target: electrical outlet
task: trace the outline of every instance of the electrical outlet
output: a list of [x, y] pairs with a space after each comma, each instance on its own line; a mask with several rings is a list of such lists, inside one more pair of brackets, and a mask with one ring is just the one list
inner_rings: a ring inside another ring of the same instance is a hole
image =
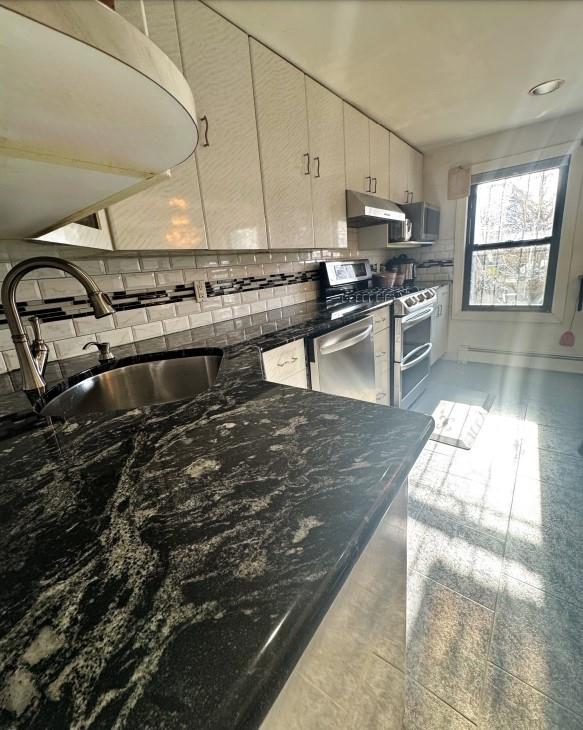
[[205, 301], [207, 298], [206, 284], [205, 281], [199, 280], [194, 282], [195, 294], [196, 301], [199, 302]]

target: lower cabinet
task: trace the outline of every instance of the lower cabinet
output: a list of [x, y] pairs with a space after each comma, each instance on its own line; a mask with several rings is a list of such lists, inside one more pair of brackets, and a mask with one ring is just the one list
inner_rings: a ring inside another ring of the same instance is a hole
[[436, 288], [437, 295], [437, 299], [431, 321], [431, 341], [432, 345], [431, 356], [431, 365], [442, 357], [447, 351], [449, 318], [449, 307], [450, 289], [449, 285], [444, 285]]
[[375, 384], [376, 394], [375, 401], [379, 404], [390, 405], [390, 317], [389, 306], [377, 310], [373, 314], [374, 350], [375, 358]]
[[308, 385], [304, 339], [295, 341], [265, 352], [262, 355], [265, 380], [276, 383], [307, 389]]

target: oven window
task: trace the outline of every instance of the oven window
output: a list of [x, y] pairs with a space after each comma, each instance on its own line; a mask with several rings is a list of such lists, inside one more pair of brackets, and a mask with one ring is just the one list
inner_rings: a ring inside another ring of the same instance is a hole
[[401, 361], [412, 351], [417, 348], [430, 342], [431, 328], [431, 318], [428, 318], [418, 323], [412, 325], [403, 332], [403, 351]]

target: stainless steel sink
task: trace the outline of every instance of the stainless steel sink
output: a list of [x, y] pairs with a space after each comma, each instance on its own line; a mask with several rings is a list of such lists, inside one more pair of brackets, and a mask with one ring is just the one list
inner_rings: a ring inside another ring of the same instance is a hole
[[215, 382], [222, 358], [221, 354], [205, 354], [152, 360], [118, 367], [87, 378], [69, 388], [49, 401], [41, 411], [43, 416], [69, 416], [129, 409], [142, 406], [170, 402], [187, 398], [207, 390]]

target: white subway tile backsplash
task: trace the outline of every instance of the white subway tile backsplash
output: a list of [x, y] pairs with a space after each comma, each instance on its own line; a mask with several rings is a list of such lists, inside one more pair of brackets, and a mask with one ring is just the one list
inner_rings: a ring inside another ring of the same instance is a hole
[[0, 374], [5, 374], [8, 370], [8, 368], [3, 356], [1, 352], [0, 353]]
[[274, 288], [269, 287], [269, 288], [260, 289], [259, 292], [259, 298], [262, 299], [270, 299], [274, 297]]
[[267, 310], [267, 300], [258, 300], [260, 301], [251, 302], [249, 306], [250, 306], [250, 311], [252, 314]]
[[106, 272], [111, 274], [116, 273], [132, 273], [140, 271], [140, 265], [138, 257], [116, 257], [114, 258], [107, 258], [105, 261]]
[[252, 290], [248, 291], [244, 291], [240, 293], [242, 303], [249, 303], [258, 301], [259, 295], [258, 290]]
[[108, 342], [111, 347], [130, 343], [134, 341], [132, 329], [129, 326], [124, 328], [112, 329], [97, 333], [96, 337], [98, 342]]
[[192, 268], [196, 267], [196, 259], [194, 255], [190, 255], [186, 254], [184, 255], [175, 255], [170, 257], [170, 264], [172, 269], [179, 269]]
[[160, 272], [155, 274], [156, 284], [160, 287], [173, 286], [179, 284], [184, 284], [184, 275], [182, 270], [173, 270], [175, 271]]
[[215, 297], [205, 300], [200, 303], [202, 313], [203, 312], [208, 312], [216, 310], [222, 308], [222, 303], [219, 297]]
[[14, 348], [14, 344], [12, 338], [11, 332], [7, 326], [3, 326], [0, 330], [0, 351], [10, 350]]
[[[75, 279], [71, 277], [64, 277], [61, 279], [49, 279], [41, 280], [37, 283], [32, 281], [21, 282], [17, 290], [17, 299], [19, 299], [25, 287], [33, 287], [38, 294], [39, 289], [43, 299], [50, 299], [67, 297], [84, 295], [86, 293], [84, 287]], [[41, 298], [41, 296], [28, 296], [25, 298]]]
[[155, 337], [163, 335], [163, 329], [161, 321], [156, 321], [145, 324], [139, 325], [132, 327], [133, 335], [136, 341]]
[[251, 253], [245, 254], [238, 254], [238, 263], [242, 265], [250, 265], [255, 264], [256, 260], [255, 254]]
[[176, 315], [175, 306], [174, 304], [163, 304], [161, 305], [152, 306], [147, 308], [147, 313], [149, 321], [152, 322], [159, 321], [173, 317]]
[[108, 292], [123, 291], [125, 288], [124, 282], [121, 275], [117, 274], [118, 275], [106, 275], [93, 277], [95, 282], [103, 291]]
[[215, 310], [211, 313], [212, 315], [212, 319], [213, 323], [218, 322], [222, 322], [233, 318], [233, 314], [231, 308], [227, 307], [220, 309]]
[[170, 270], [170, 260], [169, 256], [141, 256], [141, 267], [143, 272], [151, 271]]
[[237, 293], [232, 294], [222, 295], [223, 306], [224, 305], [240, 304], [242, 300], [241, 298], [241, 294]]
[[232, 307], [232, 312], [234, 318], [245, 316], [251, 313], [250, 304], [239, 304], [241, 305], [236, 305]]
[[270, 310], [283, 307], [282, 306], [282, 300], [279, 298], [273, 298], [266, 301], [267, 309], [268, 310]]
[[131, 289], [154, 288], [156, 285], [155, 278], [153, 273], [147, 272], [149, 273], [127, 273], [122, 276], [126, 290]]
[[184, 301], [175, 303], [176, 312], [178, 316], [184, 315], [188, 315], [192, 313], [196, 313], [201, 311], [201, 305], [197, 302], [193, 300], [188, 300]]
[[175, 332], [182, 331], [190, 328], [190, 324], [188, 316], [182, 316], [178, 317], [174, 317], [170, 319], [163, 320], [162, 322], [165, 333], [168, 334]]
[[125, 310], [117, 312], [113, 315], [114, 317], [116, 327], [122, 328], [145, 323], [148, 321], [145, 307], [140, 309]]
[[64, 359], [85, 354], [83, 350], [83, 346], [95, 339], [91, 333], [87, 335], [84, 335], [56, 341], [53, 344], [56, 354], [59, 359]]
[[[84, 334], [95, 333], [112, 329], [115, 325], [113, 315], [109, 315], [98, 319], [92, 315], [90, 316], [75, 318], [74, 323], [74, 330], [73, 334], [84, 335]], [[43, 332], [44, 332], [47, 325], [43, 325]], [[51, 339], [60, 339], [60, 337], [55, 337]]]
[[[20, 368], [18, 358], [14, 349], [2, 351], [2, 356], [4, 360], [6, 367], [8, 371], [16, 370]], [[54, 352], [51, 345], [49, 345], [49, 360], [54, 358]]]
[[185, 283], [197, 281], [206, 281], [208, 278], [207, 271], [203, 269], [184, 269], [184, 275]]
[[264, 264], [263, 267], [263, 271], [266, 276], [278, 274], [279, 272], [279, 264], [275, 264], [271, 263], [273, 264]]
[[12, 267], [12, 265], [8, 262], [1, 262], [0, 265], [0, 281], [2, 281], [5, 277], [8, 272]]
[[247, 265], [246, 270], [247, 276], [252, 277], [260, 278], [264, 276], [264, 265], [260, 264], [256, 264], [254, 265]]
[[191, 327], [195, 328], [212, 324], [212, 312], [203, 312], [201, 313], [196, 313], [189, 315], [189, 320]]
[[228, 279], [232, 277], [232, 269], [228, 267], [222, 267], [220, 268], [212, 268], [208, 270], [207, 275], [209, 281], [217, 280], [221, 280]]
[[103, 260], [99, 259], [87, 259], [77, 260], [73, 259], [72, 262], [78, 266], [83, 269], [84, 272], [92, 276], [106, 273], [105, 272], [105, 265]]
[[256, 253], [255, 255], [255, 259], [257, 264], [270, 263], [272, 260], [273, 253], [272, 255], [270, 252], [266, 252], [262, 253]]

